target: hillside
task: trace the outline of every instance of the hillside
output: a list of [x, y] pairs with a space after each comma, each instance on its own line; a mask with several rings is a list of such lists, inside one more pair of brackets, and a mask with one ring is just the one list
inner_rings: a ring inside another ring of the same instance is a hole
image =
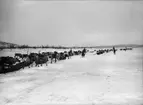
[[109, 48], [114, 46], [119, 48], [122, 47], [133, 47], [134, 48], [139, 47], [143, 47], [143, 45], [133, 44], [121, 44], [119, 45], [114, 45], [102, 46], [95, 46], [95, 48]]
[[15, 46], [19, 46], [17, 44], [11, 43], [0, 41], [0, 47], [6, 47]]
[[[82, 47], [91, 48], [110, 48], [114, 46], [117, 47], [134, 47], [132, 48], [139, 47], [143, 47], [143, 45], [133, 44], [121, 44], [117, 45], [112, 45], [98, 46], [85, 46], [87, 45], [83, 46], [81, 46], [80, 47], [84, 48]], [[7, 48], [11, 46], [12, 48], [13, 46], [16, 47], [20, 46], [20, 45], [12, 43], [1, 41], [0, 42], [0, 47], [3, 48]], [[72, 48], [80, 48], [78, 47], [80, 46], [75, 46], [73, 47], [69, 47]], [[54, 46], [52, 47], [57, 47], [60, 48], [58, 46]], [[30, 47], [30, 46], [29, 45], [29, 47]], [[37, 47], [38, 47], [38, 46], [37, 45]], [[50, 46], [49, 47], [50, 49]]]

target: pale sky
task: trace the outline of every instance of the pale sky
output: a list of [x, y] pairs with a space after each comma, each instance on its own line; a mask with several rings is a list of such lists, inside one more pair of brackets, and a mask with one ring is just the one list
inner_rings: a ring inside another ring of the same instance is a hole
[[79, 45], [104, 45], [125, 44], [143, 44], [143, 1], [97, 1], [99, 0], [91, 1], [55, 1], [41, 0], [43, 1], [37, 0], [0, 0], [0, 40], [3, 41], [10, 42], [18, 44], [39, 45], [64, 45], [68, 46]]

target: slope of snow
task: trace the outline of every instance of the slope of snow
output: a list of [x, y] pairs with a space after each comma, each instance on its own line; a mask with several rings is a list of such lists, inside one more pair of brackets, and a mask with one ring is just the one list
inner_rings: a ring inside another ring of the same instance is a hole
[[79, 56], [75, 56], [68, 60], [57, 62], [59, 63], [50, 64], [47, 66], [45, 65], [41, 67], [26, 68], [16, 72], [5, 74], [7, 75], [1, 74], [0, 77], [0, 105], [36, 105], [67, 104], [71, 104], [104, 105], [143, 105], [143, 83], [142, 79], [143, 75], [142, 62], [143, 58], [142, 49], [135, 49], [131, 51], [118, 51], [116, 55], [113, 55], [113, 53], [109, 53], [101, 55], [95, 55], [92, 53], [87, 54], [84, 59]]

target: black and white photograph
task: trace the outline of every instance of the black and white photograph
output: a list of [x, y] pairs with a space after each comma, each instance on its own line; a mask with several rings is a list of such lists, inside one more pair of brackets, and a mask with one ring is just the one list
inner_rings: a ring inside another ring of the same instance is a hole
[[0, 105], [143, 105], [143, 0], [0, 0]]

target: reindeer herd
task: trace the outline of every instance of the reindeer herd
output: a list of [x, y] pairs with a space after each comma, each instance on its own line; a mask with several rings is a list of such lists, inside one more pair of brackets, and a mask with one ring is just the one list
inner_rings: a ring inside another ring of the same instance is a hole
[[[48, 65], [48, 63], [56, 63], [58, 61], [69, 59], [73, 56], [77, 55], [81, 55], [83, 58], [87, 52], [91, 53], [95, 53], [97, 55], [102, 55], [100, 54], [111, 52], [111, 51], [115, 52], [118, 50], [116, 49], [102, 49], [90, 51], [85, 49], [85, 48], [82, 50], [72, 51], [72, 49], [68, 51], [58, 52], [57, 51], [51, 52], [33, 53], [27, 54], [15, 53], [14, 57], [6, 56], [4, 56], [0, 57], [0, 73], [6, 73], [19, 70], [22, 69], [26, 68], [24, 67], [30, 67], [28, 68], [35, 66], [37, 66], [38, 67], [43, 65], [44, 63], [47, 67]], [[122, 48], [124, 49], [120, 49], [120, 51], [132, 50], [132, 48]]]
[[46, 64], [47, 67], [48, 65], [48, 63], [56, 63], [57, 61], [69, 59], [72, 57], [70, 56], [79, 55], [81, 54], [81, 51], [80, 50], [76, 51], [69, 50], [71, 51], [56, 52], [58, 51], [51, 52], [33, 53], [27, 54], [15, 53], [14, 57], [4, 56], [6, 57], [0, 57], [0, 73], [5, 73], [9, 72], [16, 71], [23, 68], [24, 69], [26, 67], [30, 67], [28, 68], [35, 66], [40, 67], [38, 66], [43, 66], [41, 65]]

